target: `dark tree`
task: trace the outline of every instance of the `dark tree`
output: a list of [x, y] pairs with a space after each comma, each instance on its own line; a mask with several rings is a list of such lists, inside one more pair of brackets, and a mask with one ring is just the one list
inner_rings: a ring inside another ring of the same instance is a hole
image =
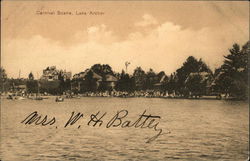
[[98, 64], [96, 64], [92, 66], [91, 69], [92, 71], [101, 76], [106, 76], [104, 75], [110, 74], [114, 76], [114, 72], [113, 72], [111, 67], [107, 64], [102, 64], [104, 65]]
[[34, 77], [32, 71], [28, 76], [29, 80], [34, 80]]
[[81, 91], [96, 91], [98, 88], [98, 84], [97, 80], [94, 76], [94, 73], [92, 71], [88, 71], [90, 72], [87, 72], [85, 79], [84, 83], [83, 81], [83, 87], [82, 85]]
[[176, 73], [174, 73], [170, 75], [168, 81], [164, 84], [164, 88], [168, 93], [169, 94], [173, 94], [177, 89], [177, 83], [178, 79], [177, 78]]
[[185, 82], [186, 91], [184, 91], [189, 93], [185, 93], [186, 98], [187, 97], [188, 97], [190, 93], [192, 95], [190, 96], [200, 97], [200, 96], [205, 94], [206, 90], [206, 82], [204, 80], [203, 75], [202, 75], [198, 73], [196, 73], [189, 75], [189, 76]]
[[29, 93], [37, 93], [38, 91], [38, 82], [35, 80], [33, 80], [29, 79], [26, 84], [28, 94]]
[[216, 89], [220, 91], [221, 92], [226, 94], [226, 96], [230, 96], [239, 99], [247, 99], [248, 95], [248, 59], [250, 48], [250, 42], [248, 41], [241, 49], [239, 45], [238, 44], [234, 44], [230, 50], [229, 48], [229, 54], [225, 56], [225, 60], [223, 65], [216, 71], [216, 82], [215, 80], [216, 85]]
[[121, 91], [125, 91], [130, 92], [134, 90], [133, 85], [133, 79], [126, 73], [125, 72], [123, 69], [121, 75], [120, 73], [120, 78], [117, 83], [115, 88], [117, 89], [115, 90]]
[[154, 89], [154, 84], [157, 83], [158, 79], [158, 78], [156, 74], [153, 70], [154, 69], [149, 68], [151, 69], [146, 73], [146, 77], [145, 88], [148, 89]]
[[212, 74], [212, 72], [206, 64], [206, 63], [201, 60], [202, 59], [198, 60], [195, 57], [191, 56], [187, 58], [186, 62], [184, 62], [182, 67], [176, 70], [178, 71], [176, 73], [177, 77], [176, 88], [177, 92], [181, 95], [186, 95], [187, 92], [186, 85], [185, 83], [191, 73], [198, 73], [205, 72], [211, 74]]
[[134, 71], [133, 76], [135, 89], [137, 90], [141, 90], [145, 89], [146, 78], [146, 74], [145, 73], [142, 69], [141, 67], [137, 67]]
[[6, 91], [7, 89], [7, 75], [5, 69], [2, 67], [0, 67], [0, 91]]

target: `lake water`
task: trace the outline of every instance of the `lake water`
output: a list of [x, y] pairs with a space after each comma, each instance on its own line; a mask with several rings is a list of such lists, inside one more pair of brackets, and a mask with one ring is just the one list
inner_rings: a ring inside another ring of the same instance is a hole
[[[217, 100], [198, 100], [147, 98], [90, 98], [73, 99], [67, 99], [63, 102], [57, 103], [53, 97], [42, 101], [28, 100], [13, 100], [1, 99], [1, 157], [2, 161], [13, 161], [18, 160], [22, 161], [49, 160], [54, 161], [73, 160], [77, 160], [81, 161], [86, 160], [157, 160], [193, 160], [197, 161], [202, 160], [222, 160], [243, 161], [247, 159], [249, 147], [249, 118], [248, 103]], [[146, 114], [157, 115], [161, 116], [160, 122], [157, 128], [162, 128], [164, 132], [172, 132], [161, 136], [151, 143], [146, 143], [147, 139], [157, 134], [153, 129], [129, 128], [122, 128], [118, 127], [106, 128], [105, 125], [98, 127], [88, 126], [87, 123], [91, 115], [100, 111], [100, 115], [107, 111], [107, 114], [103, 118], [103, 124], [107, 123], [117, 112], [118, 111], [124, 109], [129, 111], [127, 119], [134, 121], [146, 110]], [[49, 126], [44, 126], [26, 125], [19, 123], [33, 111], [37, 111], [44, 116], [48, 114], [48, 118], [56, 117], [56, 124]], [[70, 117], [72, 111], [84, 113], [83, 118], [73, 125], [66, 128], [62, 128]], [[81, 125], [79, 129], [77, 127]]]

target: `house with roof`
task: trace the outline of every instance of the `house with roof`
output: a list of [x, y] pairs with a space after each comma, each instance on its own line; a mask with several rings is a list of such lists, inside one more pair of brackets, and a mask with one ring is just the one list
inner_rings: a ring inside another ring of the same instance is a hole
[[155, 91], [156, 90], [162, 90], [164, 85], [168, 80], [168, 78], [165, 74], [160, 77], [158, 79], [157, 83], [154, 84]]
[[84, 91], [88, 91], [105, 90], [113, 90], [118, 80], [116, 77], [110, 74], [109, 74], [102, 76], [98, 74], [91, 69], [88, 69], [84, 71], [74, 75], [72, 80], [71, 83], [72, 90], [79, 91], [77, 92]]
[[102, 85], [108, 90], [113, 90], [115, 87], [117, 83], [118, 79], [114, 76], [110, 74], [107, 74], [107, 76], [106, 74], [101, 82]]
[[43, 70], [43, 73], [41, 77], [41, 80], [52, 81], [59, 80], [59, 75], [61, 75], [62, 76], [64, 80], [71, 79], [71, 74], [72, 76], [71, 72], [66, 72], [66, 70], [62, 71], [64, 70], [60, 70], [56, 69], [56, 66], [50, 66], [52, 67], [47, 67], [47, 68]]
[[[202, 85], [203, 89], [197, 89], [195, 90], [200, 90], [199, 93], [205, 95], [210, 95], [212, 91], [212, 87], [214, 80], [214, 79], [211, 73], [205, 72], [192, 72], [192, 74], [191, 72], [185, 81], [186, 86], [189, 82], [194, 81], [195, 77], [199, 80], [198, 84]], [[198, 79], [199, 78], [201, 79]]]

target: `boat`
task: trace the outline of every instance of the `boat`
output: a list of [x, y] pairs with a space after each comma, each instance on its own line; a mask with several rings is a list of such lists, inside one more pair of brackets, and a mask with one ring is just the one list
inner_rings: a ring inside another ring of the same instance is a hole
[[59, 102], [63, 102], [64, 100], [64, 98], [60, 96], [61, 97], [56, 97], [56, 100], [54, 101]]
[[9, 94], [7, 97], [7, 99], [15, 99], [12, 94]]
[[22, 100], [26, 99], [26, 98], [22, 96], [17, 96], [9, 95], [8, 94], [7, 99], [16, 100]]

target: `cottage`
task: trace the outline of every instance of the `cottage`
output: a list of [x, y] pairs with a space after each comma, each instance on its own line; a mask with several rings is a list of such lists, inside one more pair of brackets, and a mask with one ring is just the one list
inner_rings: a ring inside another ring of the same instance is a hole
[[92, 70], [90, 69], [88, 69], [84, 71], [74, 75], [72, 81], [71, 86], [72, 90], [80, 91], [97, 90], [99, 87], [103, 79], [102, 76], [99, 75]]
[[[207, 72], [193, 72], [192, 74], [191, 72], [185, 81], [186, 86], [191, 87], [192, 87], [192, 90], [190, 91], [198, 91], [199, 94], [207, 95], [211, 94], [212, 90], [211, 92], [212, 88], [211, 87], [214, 80], [212, 74]], [[195, 87], [194, 86], [195, 82], [199, 88]], [[195, 81], [200, 81], [198, 82]], [[199, 87], [198, 85], [199, 83]]]
[[110, 74], [104, 76], [104, 80], [101, 82], [105, 85], [103, 86], [106, 86], [106, 89], [113, 90], [118, 80], [116, 77]]
[[160, 90], [164, 88], [162, 88], [165, 82], [167, 82], [168, 78], [165, 74], [161, 77], [160, 77], [158, 82], [154, 84], [154, 88], [157, 90]]
[[52, 67], [47, 67], [47, 68], [43, 70], [43, 75], [41, 76], [41, 80], [45, 80], [50, 81], [58, 80], [59, 78], [60, 73], [61, 75], [62, 76], [64, 80], [71, 79], [71, 72], [66, 72], [66, 70], [62, 71], [64, 70], [60, 70], [56, 69], [56, 66], [50, 66]]

